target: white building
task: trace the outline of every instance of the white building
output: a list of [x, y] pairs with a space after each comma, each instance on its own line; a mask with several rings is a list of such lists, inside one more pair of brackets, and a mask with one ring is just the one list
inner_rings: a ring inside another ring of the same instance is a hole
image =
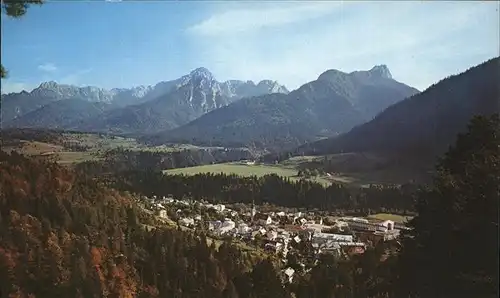
[[224, 234], [234, 229], [235, 227], [235, 222], [231, 220], [226, 219], [221, 225], [218, 231], [220, 234]]
[[290, 237], [290, 233], [288, 231], [284, 231], [280, 233], [281, 237], [285, 238], [289, 238]]
[[271, 225], [272, 223], [272, 218], [269, 216], [266, 217], [261, 219], [258, 219], [257, 223], [260, 225], [264, 226]]
[[278, 235], [276, 231], [271, 230], [267, 232], [267, 236], [268, 240], [272, 240], [271, 241], [276, 239]]
[[161, 209], [157, 211], [157, 215], [161, 218], [166, 219], [167, 217], [167, 211], [165, 209]]
[[174, 202], [174, 199], [169, 197], [163, 197], [163, 202], [167, 204], [170, 204]]
[[334, 227], [340, 230], [344, 230], [343, 229], [348, 227], [348, 223], [344, 221], [338, 220], [336, 220], [333, 226]]
[[265, 245], [265, 249], [273, 252], [276, 253], [283, 249], [283, 244], [278, 242], [272, 242], [270, 243], [266, 243]]
[[210, 231], [217, 230], [221, 227], [222, 223], [223, 222], [216, 220], [218, 221], [210, 221], [208, 224], [208, 230]]
[[183, 226], [189, 227], [194, 226], [194, 219], [192, 218], [186, 217], [188, 218], [183, 218], [179, 220], [179, 224]]
[[212, 207], [218, 212], [223, 212], [225, 209], [225, 205], [219, 204], [216, 205]]
[[242, 234], [247, 233], [252, 229], [245, 223], [240, 223], [238, 226], [238, 232]]
[[353, 230], [368, 231], [372, 231], [385, 232], [390, 231], [394, 229], [394, 222], [389, 220], [388, 220], [381, 222], [368, 222], [368, 220], [353, 220], [355, 219], [347, 221], [350, 228], [355, 229]]
[[313, 236], [313, 241], [315, 240], [322, 239], [335, 241], [340, 242], [353, 242], [353, 235], [334, 234], [326, 233], [314, 233]]

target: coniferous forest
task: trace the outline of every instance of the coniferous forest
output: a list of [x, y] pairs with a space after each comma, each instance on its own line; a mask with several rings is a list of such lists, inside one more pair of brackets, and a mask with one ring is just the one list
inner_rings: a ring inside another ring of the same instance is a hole
[[[0, 153], [0, 297], [246, 297], [250, 298], [301, 297], [498, 297], [498, 233], [500, 166], [500, 122], [498, 115], [489, 118], [477, 117], [472, 120], [466, 133], [462, 134], [438, 163], [433, 184], [418, 189], [414, 198], [412, 188], [371, 188], [354, 192], [339, 186], [322, 187], [311, 182], [302, 181], [295, 184], [278, 177], [244, 178], [223, 175], [175, 176], [162, 176], [152, 171], [133, 171], [116, 177], [109, 175], [104, 178], [85, 173], [85, 168], [71, 169], [47, 161], [35, 160], [16, 154]], [[284, 206], [337, 210], [341, 212], [368, 212], [381, 209], [414, 211], [417, 215], [408, 223], [412, 230], [403, 234], [397, 254], [382, 259], [385, 249], [383, 243], [361, 255], [348, 259], [337, 259], [330, 255], [322, 256], [311, 270], [285, 286], [273, 259], [247, 253], [227, 240], [218, 247], [208, 243], [205, 235], [156, 225], [154, 218], [136, 204], [134, 197], [141, 194], [166, 194], [225, 202], [266, 202]]]

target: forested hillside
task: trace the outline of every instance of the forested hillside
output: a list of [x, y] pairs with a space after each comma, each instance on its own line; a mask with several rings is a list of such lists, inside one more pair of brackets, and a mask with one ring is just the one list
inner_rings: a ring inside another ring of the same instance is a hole
[[317, 209], [325, 211], [336, 211], [340, 214], [345, 212], [350, 213], [365, 214], [390, 211], [396, 213], [412, 212], [413, 206], [413, 195], [416, 189], [415, 185], [408, 184], [401, 187], [397, 186], [378, 186], [374, 185], [368, 188], [360, 189], [350, 188], [335, 184], [328, 187], [316, 182], [305, 180], [294, 182], [274, 174], [261, 177], [240, 177], [235, 175], [217, 174], [198, 174], [193, 176], [167, 175], [150, 171], [135, 171], [122, 174], [116, 178], [115, 186], [121, 189], [142, 193], [149, 195], [166, 196], [171, 194], [177, 197], [191, 196], [199, 200], [203, 199], [218, 203], [249, 203], [253, 201], [258, 204], [268, 203], [280, 206], [299, 208]]
[[[11, 155], [0, 152], [0, 297], [219, 297], [223, 298], [328, 297], [354, 298], [361, 297], [465, 297], [498, 297], [498, 234], [500, 158], [499, 153], [500, 122], [498, 115], [490, 118], [478, 117], [472, 121], [466, 134], [460, 135], [456, 143], [440, 161], [434, 183], [418, 191], [417, 214], [409, 224], [412, 230], [404, 233], [396, 255], [391, 248], [398, 243], [381, 244], [359, 256], [345, 259], [323, 254], [317, 261], [310, 260], [312, 270], [300, 273], [291, 284], [283, 284], [273, 259], [248, 254], [226, 241], [217, 249], [213, 241], [209, 247], [205, 235], [164, 227], [135, 203], [134, 195], [112, 189], [86, 175], [84, 169], [78, 172], [50, 163], [28, 159], [15, 153]], [[291, 203], [318, 204], [323, 208], [342, 208], [335, 205], [337, 198], [348, 198], [341, 187], [333, 187], [328, 191], [304, 182], [293, 185], [274, 176], [244, 180], [238, 177], [221, 175], [186, 177], [181, 176], [161, 178], [151, 171], [144, 174], [125, 176], [115, 180], [116, 186], [128, 187], [137, 192], [188, 194], [194, 197], [225, 201], [248, 200], [255, 194], [263, 202], [292, 196]], [[299, 268], [292, 254], [286, 261], [288, 266]], [[136, 176], [141, 183], [129, 184]], [[158, 226], [150, 232], [144, 227]]]
[[250, 98], [246, 98], [210, 112], [180, 127], [149, 136], [143, 137], [147, 141], [158, 144], [169, 142], [179, 142], [205, 145], [236, 146], [251, 146], [272, 151], [279, 151], [293, 148], [306, 142], [348, 131], [354, 126], [369, 120], [383, 109], [412, 95], [418, 93], [416, 89], [394, 80], [387, 67], [383, 66], [376, 66], [369, 70], [346, 73], [333, 69], [325, 71], [315, 80], [307, 83], [288, 94], [268, 94]]
[[4, 127], [42, 128], [49, 129], [63, 129], [69, 127], [74, 123], [77, 124], [85, 119], [98, 116], [110, 109], [110, 105], [102, 102], [91, 102], [77, 98], [71, 98], [50, 103], [38, 109], [25, 114], [10, 121], [4, 124]]
[[344, 152], [374, 152], [388, 156], [400, 156], [415, 158], [426, 161], [434, 161], [435, 157], [443, 154], [454, 141], [457, 134], [466, 130], [468, 122], [476, 115], [491, 115], [500, 111], [500, 90], [498, 86], [500, 79], [500, 58], [497, 57], [471, 68], [463, 73], [446, 78], [430, 87], [426, 90], [391, 106], [370, 121], [354, 128], [350, 131], [340, 136], [305, 145], [297, 149], [293, 154], [330, 154]]
[[[272, 266], [265, 262], [253, 268], [255, 275], [245, 273], [256, 261], [243, 254], [229, 244], [223, 245], [217, 252], [214, 247], [208, 247], [205, 237], [190, 233], [160, 228], [150, 233], [143, 228], [143, 224], [155, 224], [133, 202], [132, 197], [103, 187], [58, 165], [32, 161], [16, 154], [8, 155], [1, 153], [0, 207], [0, 293], [6, 297], [227, 297], [225, 293], [238, 290], [234, 283], [248, 284], [250, 288], [244, 288], [249, 297], [264, 297], [252, 293], [264, 290], [266, 286], [261, 283], [257, 289], [252, 286], [252, 275], [272, 277], [279, 283], [278, 278]], [[278, 293], [285, 291], [279, 286]], [[272, 279], [265, 281], [272, 283]]]

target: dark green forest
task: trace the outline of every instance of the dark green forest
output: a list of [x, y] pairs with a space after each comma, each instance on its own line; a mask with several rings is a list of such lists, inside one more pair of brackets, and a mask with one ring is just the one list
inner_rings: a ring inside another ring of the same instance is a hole
[[[439, 162], [433, 184], [417, 190], [414, 210], [418, 215], [408, 223], [412, 231], [403, 233], [397, 253], [388, 255], [384, 243], [357, 257], [349, 259], [337, 259], [330, 255], [322, 256], [312, 270], [296, 277], [292, 284], [282, 284], [280, 272], [275, 263], [264, 255], [257, 257], [242, 251], [230, 242], [225, 242], [218, 248], [208, 244], [205, 235], [161, 226], [135, 203], [134, 192], [182, 195], [224, 201], [247, 201], [252, 199], [284, 205], [344, 210], [371, 209], [368, 197], [379, 195], [379, 202], [372, 208], [386, 204], [385, 208], [398, 208], [395, 203], [404, 200], [404, 190], [366, 190], [355, 195], [336, 185], [326, 189], [309, 182], [291, 183], [278, 177], [270, 176], [259, 179], [219, 175], [187, 177], [168, 176], [161, 178], [154, 172], [132, 172], [119, 178], [108, 176], [106, 183], [94, 175], [86, 175], [84, 169], [74, 170], [44, 161], [30, 159], [17, 154], [0, 153], [0, 297], [259, 297], [431, 297], [498, 297], [498, 229], [500, 170], [500, 122], [497, 115], [489, 118], [477, 117], [472, 120], [466, 133], [462, 134]], [[158, 225], [151, 232], [144, 227]], [[395, 193], [392, 198], [386, 198], [391, 191]], [[406, 199], [409, 207], [414, 199]], [[366, 205], [359, 204], [366, 197]]]
[[261, 177], [242, 177], [230, 174], [199, 174], [191, 176], [177, 175], [164, 175], [160, 172], [146, 171], [135, 171], [125, 173], [113, 179], [116, 188], [149, 195], [166, 196], [170, 194], [178, 198], [186, 197], [218, 203], [251, 203], [262, 204], [266, 203], [284, 207], [313, 209], [343, 213], [369, 214], [379, 212], [412, 213], [414, 205], [414, 193], [418, 186], [409, 184], [401, 186], [389, 186], [373, 185], [368, 188], [355, 189], [336, 184], [326, 187], [319, 183], [307, 180], [301, 180], [294, 182], [289, 179], [274, 174]]

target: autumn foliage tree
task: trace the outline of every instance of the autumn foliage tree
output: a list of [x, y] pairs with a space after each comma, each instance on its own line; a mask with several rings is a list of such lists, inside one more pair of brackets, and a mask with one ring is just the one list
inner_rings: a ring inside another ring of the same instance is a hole
[[[102, 186], [83, 174], [46, 161], [30, 159], [15, 153], [9, 154], [0, 151], [0, 289], [1, 297], [140, 297], [236, 297], [276, 297], [257, 295], [259, 288], [253, 286], [255, 273], [252, 276], [252, 267], [260, 259], [238, 249], [228, 242], [217, 251], [215, 247], [207, 245], [207, 239], [204, 235], [186, 232], [161, 226], [152, 231], [145, 230], [144, 225], [154, 225], [154, 219], [137, 206], [131, 196]], [[276, 271], [268, 268], [275, 294], [283, 295], [285, 291], [281, 286], [276, 287]], [[260, 280], [259, 285], [266, 282]]]

